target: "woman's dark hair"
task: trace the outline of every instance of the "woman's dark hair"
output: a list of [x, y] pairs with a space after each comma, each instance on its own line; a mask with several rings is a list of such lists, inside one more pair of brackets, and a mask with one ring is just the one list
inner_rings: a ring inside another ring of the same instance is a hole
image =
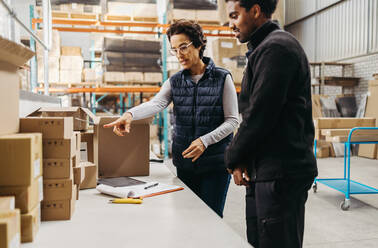
[[184, 19], [182, 19], [177, 21], [172, 24], [171, 25], [167, 31], [167, 35], [170, 42], [172, 36], [175, 35], [179, 34], [183, 34], [187, 35], [193, 44], [195, 48], [201, 47], [199, 54], [199, 55], [202, 60], [204, 51], [205, 50], [207, 41], [203, 33], [201, 26], [197, 23]]
[[260, 7], [262, 12], [264, 13], [267, 18], [271, 18], [272, 15], [276, 9], [276, 8], [278, 1], [279, 0], [226, 0], [226, 2], [232, 1], [237, 2], [239, 2], [240, 6], [246, 9], [246, 11], [249, 11], [252, 7], [253, 5], [258, 4]]

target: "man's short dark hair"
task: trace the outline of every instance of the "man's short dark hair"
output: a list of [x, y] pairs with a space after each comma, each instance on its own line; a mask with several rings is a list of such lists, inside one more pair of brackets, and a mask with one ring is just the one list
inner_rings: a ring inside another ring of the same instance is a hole
[[246, 11], [249, 11], [252, 7], [253, 5], [257, 4], [260, 6], [261, 10], [265, 15], [267, 18], [271, 18], [272, 15], [276, 9], [277, 4], [279, 0], [226, 0], [226, 2], [232, 1], [239, 2], [240, 6], [246, 9]]
[[167, 35], [170, 42], [172, 36], [178, 34], [184, 34], [188, 36], [190, 40], [195, 48], [201, 47], [199, 54], [200, 58], [202, 59], [204, 51], [205, 50], [207, 41], [205, 37], [201, 27], [199, 24], [188, 20], [182, 19], [177, 21], [172, 24], [171, 25], [167, 31]]

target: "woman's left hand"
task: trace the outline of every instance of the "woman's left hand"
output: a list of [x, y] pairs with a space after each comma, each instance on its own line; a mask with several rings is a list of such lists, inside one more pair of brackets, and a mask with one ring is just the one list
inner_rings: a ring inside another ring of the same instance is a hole
[[195, 139], [191, 144], [182, 154], [184, 158], [193, 158], [191, 162], [195, 162], [202, 154], [205, 150], [206, 148], [202, 142], [200, 138]]

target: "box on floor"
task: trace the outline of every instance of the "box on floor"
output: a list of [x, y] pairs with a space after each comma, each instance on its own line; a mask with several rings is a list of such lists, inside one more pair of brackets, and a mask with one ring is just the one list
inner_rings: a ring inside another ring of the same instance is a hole
[[20, 216], [20, 211], [19, 209], [16, 209], [12, 210], [0, 210], [0, 248], [19, 247], [20, 247], [20, 235], [21, 231], [20, 222], [21, 217]]
[[71, 199], [61, 200], [46, 200], [42, 201], [41, 206], [41, 217], [42, 221], [64, 220], [70, 220], [72, 217], [75, 209], [76, 199], [77, 190], [76, 187], [72, 187], [72, 194], [71, 192], [72, 197]]

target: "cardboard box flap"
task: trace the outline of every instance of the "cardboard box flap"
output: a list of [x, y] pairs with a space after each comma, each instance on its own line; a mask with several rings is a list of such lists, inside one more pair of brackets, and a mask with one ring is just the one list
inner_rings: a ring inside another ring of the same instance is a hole
[[20, 45], [14, 42], [4, 38], [0, 36], [0, 61], [6, 62], [11, 64], [15, 66], [22, 66], [30, 59], [35, 55], [35, 53], [29, 49], [22, 45]]
[[[100, 119], [98, 123], [100, 124], [98, 125], [104, 125], [109, 123], [119, 118], [121, 116], [104, 116], [100, 117], [97, 117]], [[132, 121], [132, 125], [150, 124], [152, 122], [152, 118], [145, 118], [147, 119], [136, 120]]]
[[81, 108], [84, 112], [84, 114], [85, 112], [96, 126], [99, 122], [99, 118], [88, 109], [86, 108]]
[[48, 113], [58, 112], [67, 113], [73, 113], [77, 112], [81, 110], [91, 119], [94, 124], [98, 124], [99, 120], [98, 119], [89, 109], [81, 107], [41, 107], [43, 108], [39, 108], [33, 112], [27, 115], [28, 117], [37, 116], [41, 116], [43, 112]]

